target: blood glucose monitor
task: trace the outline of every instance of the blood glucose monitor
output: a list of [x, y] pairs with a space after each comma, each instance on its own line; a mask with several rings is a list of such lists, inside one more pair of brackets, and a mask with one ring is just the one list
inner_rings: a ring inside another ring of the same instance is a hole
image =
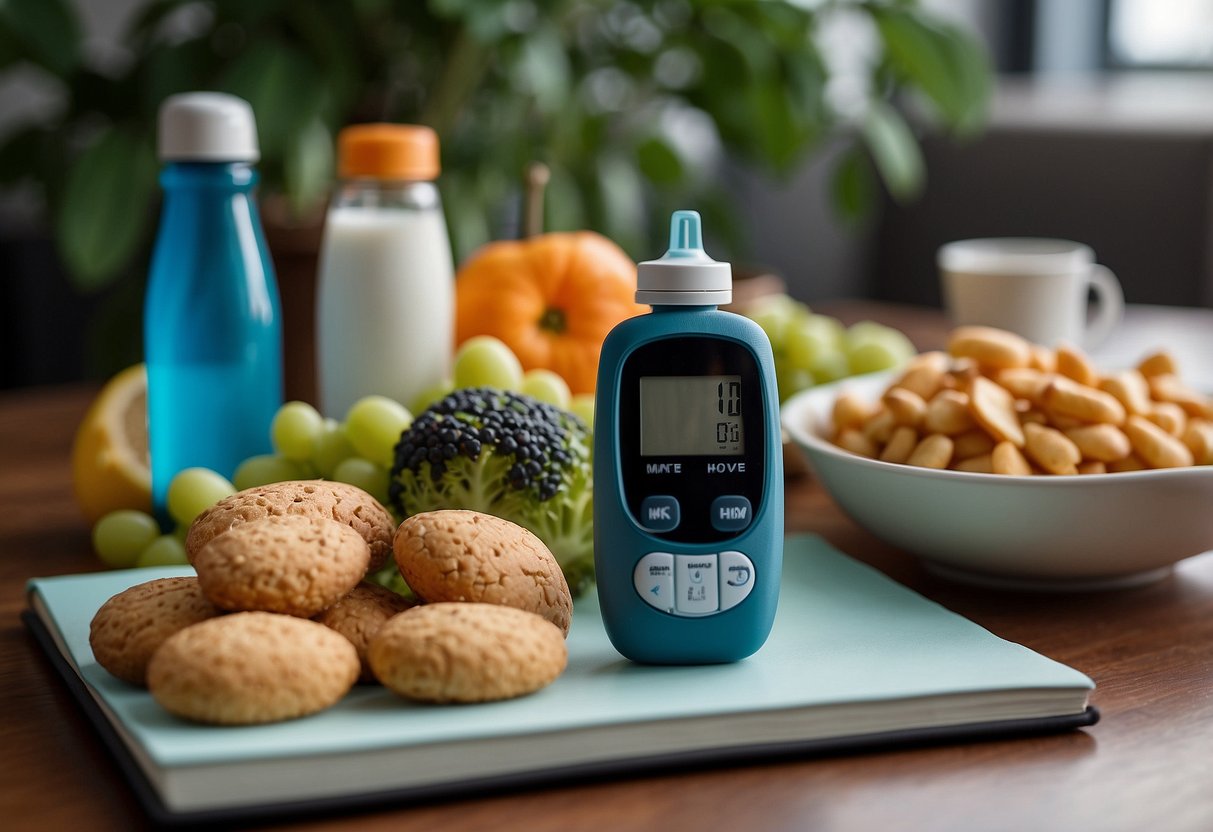
[[600, 360], [595, 414], [594, 513], [596, 578], [604, 623], [612, 643], [626, 658], [645, 663], [678, 664], [718, 663], [739, 660], [757, 651], [769, 635], [777, 604], [783, 545], [783, 478], [777, 390], [769, 339], [752, 320], [716, 309], [732, 300], [730, 264], [713, 260], [703, 251], [699, 213], [679, 210], [672, 215], [670, 249], [661, 259], [639, 263], [637, 302], [651, 304], [652, 312], [622, 322], [606, 337]]

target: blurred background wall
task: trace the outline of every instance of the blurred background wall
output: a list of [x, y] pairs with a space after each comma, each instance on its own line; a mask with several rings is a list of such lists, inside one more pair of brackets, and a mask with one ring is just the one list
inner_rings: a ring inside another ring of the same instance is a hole
[[[791, 294], [810, 303], [836, 297], [863, 297], [938, 305], [939, 295], [933, 260], [936, 248], [947, 240], [975, 236], [1022, 235], [1066, 237], [1089, 243], [1124, 282], [1128, 302], [1206, 305], [1213, 299], [1213, 0], [1067, 0], [930, 0], [921, 4], [927, 12], [978, 36], [996, 73], [982, 129], [959, 138], [939, 128], [912, 96], [901, 99], [918, 140], [925, 179], [915, 193], [893, 196], [886, 180], [863, 211], [840, 208], [839, 177], [854, 143], [846, 136], [824, 139], [792, 164], [755, 164], [754, 153], [736, 152], [690, 115], [673, 125], [678, 140], [645, 147], [651, 166], [602, 168], [593, 175], [625, 198], [630, 190], [696, 196], [695, 189], [653, 187], [653, 176], [669, 173], [656, 162], [674, 154], [680, 176], [703, 172], [728, 195], [729, 232], [716, 223], [712, 251], [745, 267], [776, 272], [786, 281]], [[21, 176], [21, 159], [0, 155], [0, 388], [101, 376], [138, 358], [138, 339], [130, 337], [142, 287], [138, 257], [126, 267], [133, 277], [92, 289], [70, 279], [55, 241], [60, 231], [41, 191]], [[130, 57], [123, 44], [132, 26], [159, 4], [146, 0], [70, 0], [82, 28], [82, 50], [97, 73], [119, 72]], [[63, 85], [38, 68], [6, 60], [0, 45], [0, 142], [30, 121], [52, 121], [67, 104]], [[636, 257], [658, 255], [659, 231], [609, 226], [609, 221], [551, 193], [548, 226], [602, 225]], [[509, 184], [500, 185], [487, 221], [465, 227], [453, 220], [457, 251], [479, 239], [516, 234], [517, 206]], [[306, 281], [315, 227], [280, 229], [275, 255], [283, 281]], [[818, 34], [823, 60], [842, 66], [871, 50], [872, 35], [850, 20]], [[543, 12], [543, 3], [513, 2], [505, 26]], [[187, 37], [208, 3], [167, 20]], [[306, 317], [310, 295], [296, 291], [296, 315]], [[609, 94], [612, 75], [595, 70], [592, 80]], [[655, 15], [680, 13], [678, 2], [653, 5]], [[155, 211], [133, 201], [127, 208], [133, 215]], [[294, 267], [290, 260], [296, 250], [305, 253]]]

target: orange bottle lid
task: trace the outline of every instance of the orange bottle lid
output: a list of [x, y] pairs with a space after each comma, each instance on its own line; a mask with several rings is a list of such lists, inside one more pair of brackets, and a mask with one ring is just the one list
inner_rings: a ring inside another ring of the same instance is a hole
[[376, 123], [347, 126], [338, 135], [338, 176], [343, 179], [366, 178], [393, 180], [434, 180], [440, 172], [439, 144], [436, 132], [427, 126]]

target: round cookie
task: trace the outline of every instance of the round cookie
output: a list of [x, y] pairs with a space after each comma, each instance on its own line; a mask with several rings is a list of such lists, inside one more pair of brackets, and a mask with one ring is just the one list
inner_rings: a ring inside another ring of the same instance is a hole
[[244, 612], [213, 619], [184, 629], [168, 639], [154, 655], [148, 670], [148, 686], [154, 699], [169, 712], [183, 718], [206, 723], [233, 725], [272, 722], [308, 715], [335, 704], [349, 691], [360, 670], [356, 651], [347, 639], [314, 621], [262, 612]]
[[366, 659], [367, 648], [372, 637], [388, 619], [414, 606], [414, 602], [385, 587], [364, 581], [338, 602], [314, 617], [316, 621], [346, 637], [357, 650], [362, 666], [359, 682], [373, 683], [377, 681]]
[[247, 489], [225, 498], [198, 516], [190, 527], [186, 541], [186, 550], [191, 564], [202, 547], [215, 537], [243, 523], [271, 516], [300, 515], [321, 517], [347, 525], [359, 533], [371, 548], [370, 570], [377, 570], [385, 563], [390, 553], [396, 525], [388, 511], [368, 493], [352, 485], [321, 480], [281, 482]]
[[153, 580], [130, 588], [112, 597], [98, 610], [91, 622], [89, 639], [93, 654], [99, 664], [113, 675], [129, 683], [142, 686], [146, 684], [147, 667], [152, 656], [165, 640], [186, 627], [223, 614], [203, 595], [196, 577], [173, 577]]
[[409, 587], [427, 602], [472, 601], [508, 606], [535, 613], [552, 622], [567, 636], [572, 617], [572, 600], [568, 585], [558, 562], [543, 542], [526, 528], [495, 516], [466, 510], [443, 510], [414, 515], [403, 522], [397, 531], [393, 543], [396, 563]]
[[274, 612], [308, 618], [328, 608], [350, 592], [366, 574], [370, 556], [366, 541], [350, 527], [324, 518], [302, 515], [278, 515], [240, 524], [211, 540], [195, 554], [194, 564], [203, 594], [216, 606], [225, 610]]
[[399, 614], [383, 625], [370, 643], [367, 657], [377, 678], [390, 690], [405, 698], [438, 703], [470, 703], [512, 698], [539, 690], [557, 678], [567, 665], [567, 647], [559, 628], [537, 615], [510, 607], [490, 604], [449, 602], [419, 606]]

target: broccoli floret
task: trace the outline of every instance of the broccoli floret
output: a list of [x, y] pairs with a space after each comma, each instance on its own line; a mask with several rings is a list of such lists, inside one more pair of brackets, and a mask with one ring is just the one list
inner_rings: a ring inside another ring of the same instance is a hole
[[588, 428], [577, 416], [527, 396], [491, 388], [468, 388], [455, 391], [417, 416], [397, 443], [389, 488], [391, 506], [402, 517], [438, 509], [467, 509], [492, 514], [522, 525], [537, 535], [555, 555], [575, 596], [593, 581], [592, 444]]

